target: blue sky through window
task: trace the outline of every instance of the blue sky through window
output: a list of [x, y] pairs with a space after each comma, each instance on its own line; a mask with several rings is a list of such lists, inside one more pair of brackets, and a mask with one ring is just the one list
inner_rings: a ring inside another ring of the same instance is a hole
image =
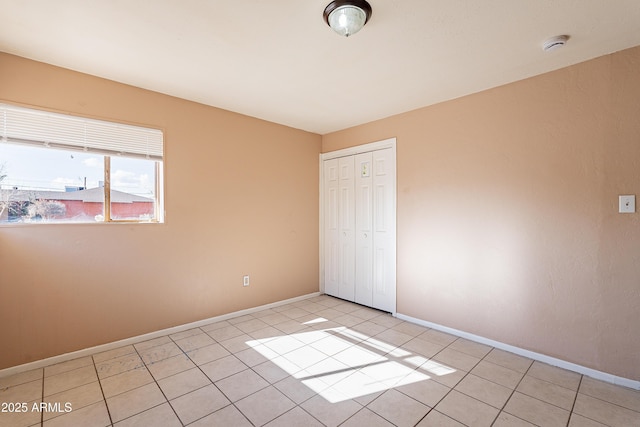
[[[104, 181], [104, 159], [101, 154], [51, 149], [4, 143], [0, 143], [0, 165], [7, 176], [0, 185], [4, 189], [17, 188], [27, 190], [65, 191], [65, 186], [96, 188]], [[153, 197], [155, 190], [155, 161], [114, 156], [111, 159], [111, 175], [112, 189], [134, 194], [145, 197]]]

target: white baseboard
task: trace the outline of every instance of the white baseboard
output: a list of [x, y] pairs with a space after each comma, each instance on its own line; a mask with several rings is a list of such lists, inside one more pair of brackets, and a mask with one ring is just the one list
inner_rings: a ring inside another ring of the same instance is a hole
[[397, 312], [396, 317], [403, 320], [447, 333], [509, 352], [554, 366], [576, 372], [603, 381], [633, 389], [640, 390], [640, 381], [633, 380], [603, 372], [576, 364], [542, 354], [531, 351], [469, 333], [444, 326], [398, 313]]
[[63, 354], [40, 360], [0, 370], [0, 378], [35, 369], [41, 368], [66, 361], [95, 354], [124, 346], [138, 343], [167, 335], [172, 334], [207, 325], [214, 322], [221, 321], [271, 308], [280, 306], [308, 299], [320, 295], [320, 292], [313, 293], [281, 301], [238, 311], [194, 322], [173, 327], [117, 341]]

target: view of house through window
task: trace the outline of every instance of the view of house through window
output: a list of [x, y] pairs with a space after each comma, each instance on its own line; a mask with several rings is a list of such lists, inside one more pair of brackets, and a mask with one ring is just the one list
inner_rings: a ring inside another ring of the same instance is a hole
[[151, 220], [155, 217], [156, 183], [156, 162], [150, 160], [118, 157], [110, 157], [110, 168], [111, 172], [110, 181], [111, 186], [110, 199], [110, 210], [111, 218], [115, 220]]
[[[49, 143], [47, 137], [27, 138], [13, 136], [11, 127], [5, 125], [0, 131], [0, 224], [43, 222], [111, 222], [116, 221], [157, 222], [162, 220], [160, 201], [162, 165], [161, 157], [140, 153], [130, 153], [120, 150], [127, 147], [127, 129], [122, 133], [123, 143], [109, 150], [108, 142], [101, 147], [75, 143], [71, 134], [69, 144], [54, 135], [55, 143]], [[82, 122], [86, 120], [56, 115]], [[0, 104], [0, 120], [4, 110]], [[109, 134], [118, 137], [117, 130]], [[86, 130], [82, 130], [85, 139], [87, 134]]]

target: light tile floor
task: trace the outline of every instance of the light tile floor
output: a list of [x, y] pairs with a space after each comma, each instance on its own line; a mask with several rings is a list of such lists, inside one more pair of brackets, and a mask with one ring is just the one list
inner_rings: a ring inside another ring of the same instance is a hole
[[[518, 426], [625, 427], [640, 426], [640, 392], [612, 385], [470, 341], [393, 318], [387, 314], [327, 296], [322, 296], [214, 323], [194, 329], [0, 379], [0, 426], [246, 426], [497, 426]], [[37, 410], [43, 402], [49, 410]]]

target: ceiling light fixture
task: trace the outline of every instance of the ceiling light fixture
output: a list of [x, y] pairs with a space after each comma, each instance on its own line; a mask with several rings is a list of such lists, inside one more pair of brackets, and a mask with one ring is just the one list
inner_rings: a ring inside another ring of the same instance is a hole
[[324, 11], [323, 16], [325, 21], [334, 31], [343, 36], [348, 37], [358, 32], [368, 21], [372, 14], [372, 9], [369, 3], [364, 0], [335, 0], [328, 4]]

